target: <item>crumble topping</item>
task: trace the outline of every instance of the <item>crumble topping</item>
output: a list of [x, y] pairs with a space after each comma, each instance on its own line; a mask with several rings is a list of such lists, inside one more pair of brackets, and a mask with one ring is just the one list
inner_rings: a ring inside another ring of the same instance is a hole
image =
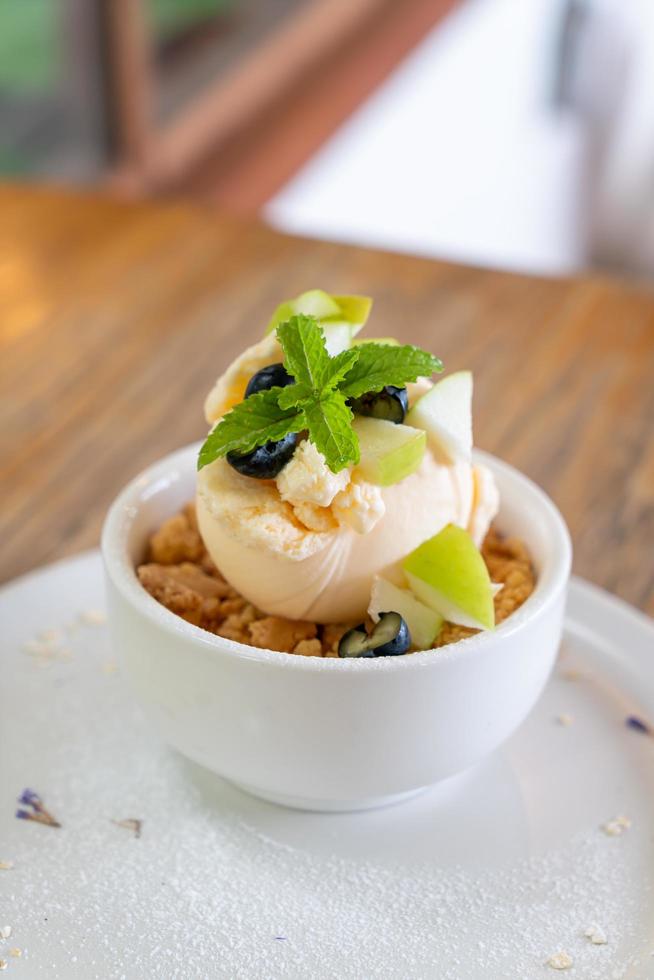
[[[207, 554], [198, 530], [194, 503], [188, 503], [181, 512], [168, 519], [150, 538], [145, 562], [137, 568], [137, 575], [144, 588], [161, 604], [190, 623], [222, 637], [256, 647], [307, 656], [336, 657], [339, 642], [344, 632], [357, 624], [349, 623], [323, 625], [268, 615], [255, 608], [226, 581]], [[535, 575], [526, 547], [519, 539], [503, 537], [492, 527], [482, 545], [482, 554], [493, 582], [503, 585], [494, 598], [496, 622], [501, 623], [527, 599], [535, 587]], [[433, 646], [440, 647], [475, 634], [475, 630], [446, 622]]]

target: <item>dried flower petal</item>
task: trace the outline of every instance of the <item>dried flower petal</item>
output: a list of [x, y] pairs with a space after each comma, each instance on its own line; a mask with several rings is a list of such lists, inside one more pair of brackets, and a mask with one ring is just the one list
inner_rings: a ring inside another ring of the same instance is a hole
[[18, 799], [18, 802], [37, 809], [42, 806], [42, 801], [39, 795], [34, 791], [28, 788], [25, 788]]
[[61, 824], [50, 814], [46, 811], [39, 811], [31, 812], [21, 809], [17, 809], [15, 813], [16, 818], [39, 823], [43, 825], [55, 828], [61, 827]]
[[46, 809], [42, 800], [38, 793], [26, 787], [18, 799], [18, 802], [33, 808], [34, 812], [32, 815], [27, 811], [20, 809], [16, 811], [16, 817], [20, 819], [30, 819], [54, 827], [60, 827], [59, 823], [53, 815]]
[[652, 728], [643, 720], [636, 716], [628, 716], [625, 721], [626, 726], [633, 730], [643, 734], [652, 735]]
[[136, 818], [128, 818], [120, 820], [111, 820], [115, 825], [124, 829], [127, 829], [133, 832], [135, 838], [140, 839], [143, 821]]

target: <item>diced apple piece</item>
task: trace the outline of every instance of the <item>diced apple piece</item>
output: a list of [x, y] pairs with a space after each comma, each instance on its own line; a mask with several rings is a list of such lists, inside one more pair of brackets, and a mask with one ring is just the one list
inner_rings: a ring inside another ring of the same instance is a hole
[[472, 628], [486, 630], [494, 628], [495, 622], [493, 599], [493, 589], [488, 570], [481, 555], [468, 532], [450, 523], [442, 531], [416, 548], [402, 563], [411, 590], [420, 600], [443, 616], [447, 621]]
[[423, 458], [426, 446], [426, 436], [424, 431], [388, 421], [369, 417], [358, 416], [354, 418], [353, 427], [359, 441], [360, 461], [356, 468], [357, 472], [366, 480], [376, 485], [387, 486], [397, 483], [418, 469]]
[[338, 321], [325, 321], [320, 324], [324, 334], [326, 348], [330, 356], [334, 356], [342, 351], [351, 348], [353, 326], [345, 321], [340, 320]]
[[430, 649], [444, 622], [442, 616], [418, 600], [409, 590], [401, 588], [378, 576], [374, 576], [368, 612], [374, 622], [378, 621], [381, 613], [392, 611], [400, 614], [405, 621], [411, 634], [413, 646], [420, 650]]
[[448, 376], [434, 385], [430, 390], [419, 398], [406, 417], [407, 424], [423, 429], [427, 432], [430, 447], [449, 464], [459, 460], [471, 461], [472, 447], [472, 403], [473, 381], [471, 371], [460, 371]]

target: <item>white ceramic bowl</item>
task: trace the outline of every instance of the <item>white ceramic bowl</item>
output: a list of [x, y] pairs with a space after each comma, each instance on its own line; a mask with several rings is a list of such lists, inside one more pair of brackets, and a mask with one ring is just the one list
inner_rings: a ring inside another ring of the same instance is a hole
[[179, 751], [255, 795], [291, 806], [319, 810], [360, 809], [392, 802], [469, 768], [489, 754], [517, 728], [537, 700], [548, 678], [559, 645], [571, 554], [569, 535], [557, 508], [537, 486], [511, 467], [484, 453], [476, 454], [494, 473], [502, 497], [498, 526], [528, 543], [538, 572], [537, 588], [521, 609], [496, 629], [442, 649], [391, 658], [363, 659], [313, 658], [257, 649], [209, 634], [177, 617], [155, 601], [141, 586], [133, 569], [142, 556], [147, 536], [194, 495], [196, 444], [172, 454], [143, 472], [122, 491], [110, 509], [103, 531], [102, 546], [107, 576], [109, 622], [115, 648], [137, 696], [156, 730]]

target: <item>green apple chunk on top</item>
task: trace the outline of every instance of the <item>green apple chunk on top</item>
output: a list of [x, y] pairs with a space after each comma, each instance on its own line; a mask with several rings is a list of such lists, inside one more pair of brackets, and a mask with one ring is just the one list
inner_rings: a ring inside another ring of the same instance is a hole
[[426, 445], [426, 436], [424, 431], [404, 425], [370, 417], [358, 416], [353, 420], [353, 428], [358, 440], [360, 453], [360, 460], [355, 469], [361, 477], [371, 483], [382, 486], [387, 486], [397, 483], [418, 469], [425, 453]]
[[482, 630], [493, 629], [495, 624], [493, 589], [488, 570], [480, 553], [468, 532], [450, 523], [439, 533], [422, 544], [407, 556], [402, 565], [412, 592], [423, 602], [442, 615], [447, 621], [460, 625]]
[[399, 613], [405, 621], [411, 635], [413, 646], [419, 650], [430, 649], [444, 622], [441, 615], [418, 600], [409, 590], [401, 588], [381, 577], [374, 576], [368, 612], [374, 622], [378, 622], [382, 613], [391, 611]]
[[348, 349], [355, 335], [361, 330], [367, 319], [372, 305], [372, 299], [364, 296], [342, 296], [332, 295], [320, 289], [314, 289], [305, 292], [294, 298], [278, 305], [266, 329], [266, 334], [271, 333], [281, 323], [298, 314], [315, 317], [325, 333], [326, 342], [329, 353], [333, 356], [343, 350]]
[[426, 393], [419, 398], [406, 417], [407, 424], [423, 429], [427, 432], [429, 444], [436, 454], [450, 464], [460, 460], [470, 461], [473, 441], [472, 430], [472, 403], [473, 381], [471, 371], [460, 371], [446, 377], [437, 383]]

